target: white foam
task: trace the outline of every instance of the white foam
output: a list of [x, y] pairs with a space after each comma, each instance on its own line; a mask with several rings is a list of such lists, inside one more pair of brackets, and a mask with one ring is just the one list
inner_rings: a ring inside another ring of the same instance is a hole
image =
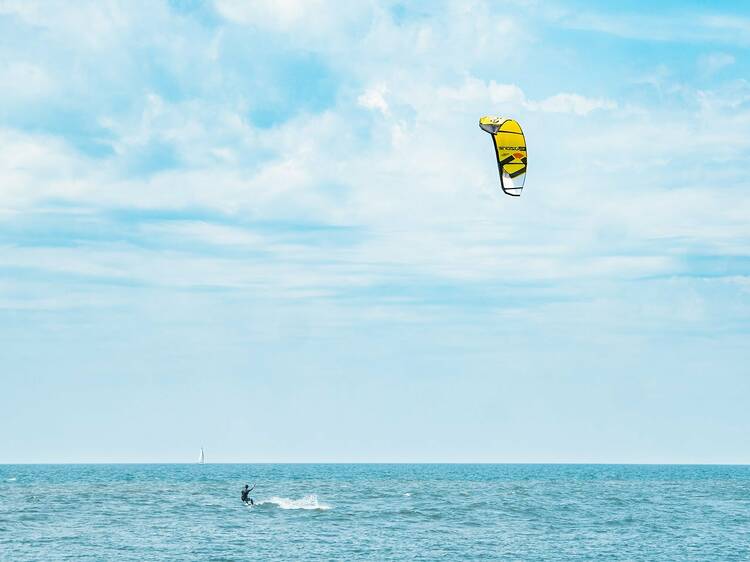
[[299, 499], [294, 499], [275, 497], [270, 498], [270, 499], [258, 502], [258, 505], [273, 504], [282, 509], [324, 510], [331, 509], [331, 506], [319, 502], [316, 494], [311, 494]]
[[7, 482], [13, 482], [17, 480], [17, 478], [15, 477], [11, 477], [6, 479]]

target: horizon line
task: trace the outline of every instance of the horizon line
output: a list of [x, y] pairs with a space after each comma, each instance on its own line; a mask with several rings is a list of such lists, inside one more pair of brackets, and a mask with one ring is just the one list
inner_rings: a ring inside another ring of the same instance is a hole
[[507, 462], [480, 461], [476, 462], [466, 461], [457, 462], [423, 461], [325, 461], [321, 462], [309, 461], [289, 461], [275, 462], [271, 461], [249, 462], [161, 462], [156, 461], [140, 462], [117, 462], [93, 461], [91, 462], [0, 462], [0, 466], [57, 466], [76, 465], [80, 466], [93, 465], [116, 465], [127, 466], [150, 465], [196, 465], [200, 466], [211, 465], [454, 465], [458, 466], [465, 465], [534, 465], [538, 466], [551, 465], [590, 466], [741, 466], [750, 467], [750, 462], [590, 462], [568, 461], [546, 462], [525, 462], [521, 461]]

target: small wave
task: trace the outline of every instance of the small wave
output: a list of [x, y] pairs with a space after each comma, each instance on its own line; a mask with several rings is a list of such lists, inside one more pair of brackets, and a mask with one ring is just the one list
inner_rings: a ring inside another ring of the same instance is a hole
[[605, 521], [606, 525], [615, 526], [628, 525], [635, 522], [636, 520], [632, 515], [628, 515], [623, 517], [617, 518], [612, 518]]
[[319, 502], [317, 495], [311, 494], [299, 499], [294, 499], [275, 497], [263, 501], [257, 502], [257, 505], [264, 505], [271, 504], [283, 509], [323, 510], [328, 510], [332, 508], [329, 505]]
[[6, 478], [6, 481], [9, 482], [14, 482], [18, 479], [15, 477], [9, 477], [11, 478]]
[[405, 497], [410, 497], [412, 494], [409, 492], [405, 493], [402, 495]]

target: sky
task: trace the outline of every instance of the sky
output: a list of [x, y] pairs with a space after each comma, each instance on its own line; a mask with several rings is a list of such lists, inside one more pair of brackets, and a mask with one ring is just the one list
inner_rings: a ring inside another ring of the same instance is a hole
[[[750, 7], [741, 2], [630, 2], [441, 0], [336, 2], [326, 0], [37, 2], [0, 1], [0, 462], [195, 462], [203, 445], [208, 462], [523, 462], [750, 463], [750, 184]], [[517, 118], [526, 132], [530, 165], [522, 198], [502, 195], [490, 137], [477, 127], [480, 115]]]

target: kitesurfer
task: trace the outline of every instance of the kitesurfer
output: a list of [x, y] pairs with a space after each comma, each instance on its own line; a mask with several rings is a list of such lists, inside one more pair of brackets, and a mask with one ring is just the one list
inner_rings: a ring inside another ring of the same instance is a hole
[[247, 483], [245, 485], [241, 492], [241, 500], [245, 503], [250, 505], [254, 505], [254, 503], [253, 499], [249, 497], [249, 493], [254, 489], [256, 485], [254, 484], [252, 488], [249, 488]]

